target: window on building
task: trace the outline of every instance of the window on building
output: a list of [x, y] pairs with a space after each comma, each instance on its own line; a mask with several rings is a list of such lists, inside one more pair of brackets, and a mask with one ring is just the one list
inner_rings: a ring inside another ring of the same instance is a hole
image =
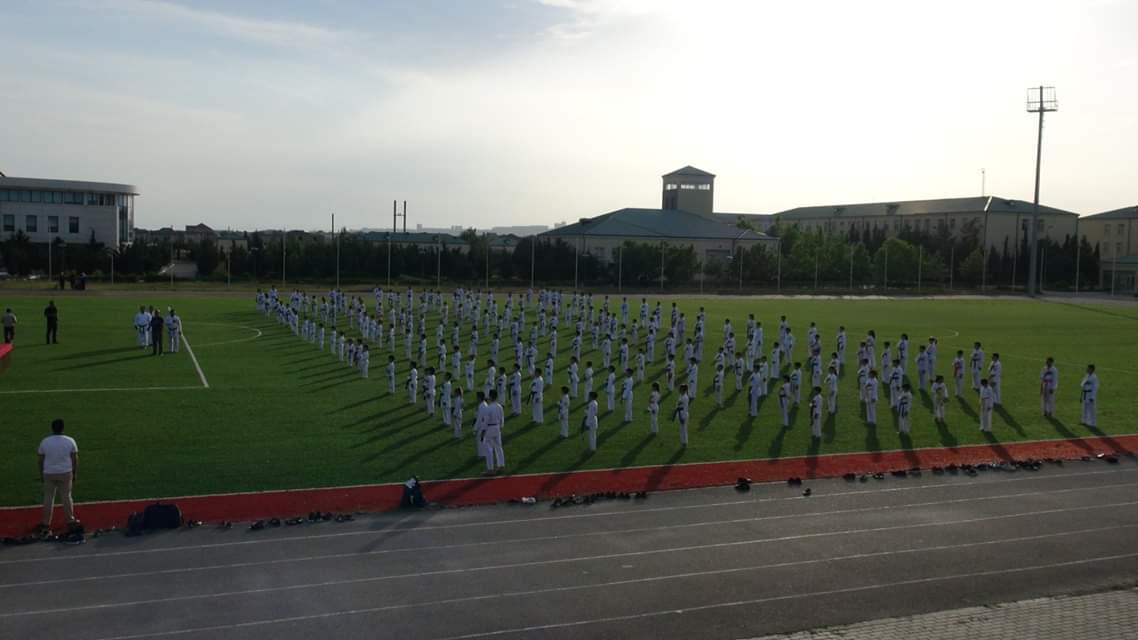
[[78, 234], [80, 230], [79, 217], [77, 216], [69, 216], [69, 234]]
[[1111, 225], [1107, 224], [1104, 227], [1104, 237], [1110, 237], [1111, 233]]
[[63, 204], [63, 193], [57, 191], [53, 193], [53, 204]]
[[709, 184], [702, 184], [698, 185], [698, 190], [711, 190], [711, 185]]
[[85, 200], [87, 205], [96, 205], [97, 203], [96, 194], [89, 192], [85, 194], [86, 198]]
[[956, 225], [956, 219], [954, 218], [950, 218], [949, 221], [949, 228], [951, 229], [955, 229]]
[[48, 231], [51, 233], [59, 233], [59, 216], [48, 216]]
[[42, 203], [42, 192], [38, 191], [31, 191], [31, 203]]
[[3, 231], [11, 233], [15, 231], [15, 216], [12, 214], [4, 214], [2, 223], [3, 225]]
[[1118, 256], [1122, 255], [1123, 251], [1123, 244], [1119, 241], [1116, 245], [1115, 251], [1115, 255]]
[[30, 233], [38, 232], [38, 217], [34, 215], [27, 215], [25, 221], [25, 230]]
[[681, 184], [680, 187], [681, 190], [694, 190], [696, 189], [696, 185], [688, 184]]
[[669, 184], [665, 184], [664, 189], [667, 191], [673, 190], [677, 190], [678, 189], [678, 185], [673, 183], [667, 183]]
[[1125, 235], [1125, 226], [1122, 222], [1117, 225], [1117, 229], [1118, 235]]

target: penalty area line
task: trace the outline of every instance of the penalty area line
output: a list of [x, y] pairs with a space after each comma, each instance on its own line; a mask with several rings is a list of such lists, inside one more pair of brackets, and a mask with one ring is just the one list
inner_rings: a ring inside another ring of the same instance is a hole
[[14, 390], [0, 391], [0, 395], [35, 394], [60, 393], [97, 392], [142, 391], [163, 391], [186, 390], [194, 390], [204, 388], [197, 385], [192, 385], [188, 386], [161, 386], [139, 387], [118, 387], [96, 388], [40, 389]]
[[202, 387], [208, 389], [210, 386], [188, 340], [184, 331], [180, 335], [182, 341], [185, 345], [202, 385]]

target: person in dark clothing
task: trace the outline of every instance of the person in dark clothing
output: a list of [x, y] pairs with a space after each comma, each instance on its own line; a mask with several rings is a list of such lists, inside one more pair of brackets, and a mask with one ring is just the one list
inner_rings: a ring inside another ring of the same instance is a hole
[[160, 313], [155, 312], [152, 317], [150, 323], [152, 346], [152, 355], [161, 355], [163, 352], [163, 334], [164, 320]]
[[53, 301], [49, 301], [49, 305], [44, 309], [44, 315], [46, 322], [46, 344], [57, 344], [58, 318], [58, 310]]

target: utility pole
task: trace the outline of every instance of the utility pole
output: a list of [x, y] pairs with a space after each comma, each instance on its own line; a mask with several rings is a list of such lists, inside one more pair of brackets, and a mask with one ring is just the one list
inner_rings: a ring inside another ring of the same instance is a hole
[[336, 289], [339, 290], [340, 286], [340, 237], [337, 229], [335, 225], [335, 215], [333, 212], [331, 215], [332, 228], [334, 236], [336, 248], [336, 266], [335, 270], [336, 280]]
[[1044, 113], [1057, 111], [1057, 103], [1054, 87], [1041, 86], [1028, 89], [1027, 104], [1027, 111], [1031, 113], [1038, 113], [1037, 151], [1036, 160], [1034, 198], [1029, 239], [1029, 269], [1026, 292], [1029, 297], [1037, 294], [1038, 244], [1039, 205], [1041, 154]]

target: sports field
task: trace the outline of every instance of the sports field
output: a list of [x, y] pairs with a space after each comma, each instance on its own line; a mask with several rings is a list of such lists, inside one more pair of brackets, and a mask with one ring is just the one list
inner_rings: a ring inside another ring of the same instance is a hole
[[[562, 322], [554, 386], [545, 393], [545, 425], [530, 424], [528, 411], [507, 421], [504, 438], [509, 473], [520, 473], [930, 447], [1136, 432], [1133, 418], [1138, 407], [1138, 309], [1130, 306], [1008, 300], [856, 300], [689, 298], [676, 299], [692, 323], [700, 305], [707, 309], [707, 342], [698, 398], [692, 405], [690, 446], [681, 449], [675, 425], [667, 420], [675, 403], [665, 387], [659, 436], [649, 435], [645, 410], [650, 382], [662, 376], [662, 337], [657, 343], [657, 359], [635, 391], [636, 421], [622, 425], [622, 409], [607, 414], [602, 393], [598, 451], [591, 455], [578, 431], [584, 400], [574, 401], [569, 440], [559, 439], [555, 408], [569, 358], [571, 329]], [[474, 476], [484, 470], [467, 427], [461, 441], [421, 408], [408, 405], [404, 393], [388, 396], [382, 368], [388, 351], [373, 349], [369, 380], [256, 311], [252, 295], [137, 293], [118, 295], [60, 296], [60, 345], [42, 345], [42, 310], [48, 298], [0, 294], [0, 307], [11, 306], [21, 319], [14, 350], [0, 375], [0, 436], [10, 449], [9, 463], [0, 467], [0, 505], [35, 504], [41, 491], [33, 453], [53, 417], [64, 417], [81, 450], [81, 468], [75, 494], [78, 500], [149, 497], [400, 481], [412, 474], [428, 479]], [[975, 395], [950, 402], [946, 427], [933, 423], [929, 396], [918, 393], [911, 437], [898, 437], [886, 399], [879, 402], [878, 427], [867, 429], [860, 416], [852, 367], [841, 378], [838, 418], [825, 422], [821, 443], [811, 444], [805, 400], [789, 429], [781, 429], [776, 398], [768, 396], [757, 419], [747, 417], [746, 391], [736, 393], [733, 376], [726, 377], [725, 408], [717, 409], [710, 395], [712, 355], [720, 343], [723, 318], [729, 317], [741, 335], [749, 312], [765, 324], [767, 351], [777, 335], [777, 317], [786, 314], [799, 339], [795, 360], [805, 360], [805, 327], [816, 321], [828, 355], [839, 324], [848, 331], [847, 365], [866, 330], [876, 329], [879, 345], [906, 332], [912, 340], [909, 370], [918, 345], [930, 336], [939, 337], [938, 372], [947, 374], [954, 352], [980, 339], [988, 356], [999, 351], [1004, 362], [1003, 407], [997, 409], [990, 441], [978, 431]], [[189, 346], [177, 354], [153, 357], [137, 347], [131, 318], [140, 303], [177, 307]], [[1100, 381], [1098, 429], [1079, 426], [1078, 382], [1089, 362], [1097, 364]], [[1039, 371], [1045, 356], [1054, 355], [1061, 374], [1057, 418], [1043, 419], [1038, 406]], [[489, 337], [483, 334], [475, 382], [484, 380]], [[408, 367], [401, 340], [396, 353], [401, 382]], [[581, 360], [601, 360], [586, 338]], [[473, 395], [467, 398], [466, 423], [473, 417]], [[512, 360], [513, 350], [503, 345], [500, 360]], [[666, 327], [671, 298], [663, 300]]]

